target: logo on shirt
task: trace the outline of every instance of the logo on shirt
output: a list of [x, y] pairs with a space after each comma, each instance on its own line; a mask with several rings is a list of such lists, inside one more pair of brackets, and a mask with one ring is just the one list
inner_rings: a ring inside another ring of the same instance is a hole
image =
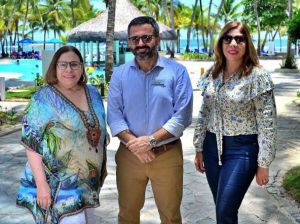
[[153, 80], [152, 86], [153, 85], [165, 87], [165, 80], [160, 79], [157, 79]]

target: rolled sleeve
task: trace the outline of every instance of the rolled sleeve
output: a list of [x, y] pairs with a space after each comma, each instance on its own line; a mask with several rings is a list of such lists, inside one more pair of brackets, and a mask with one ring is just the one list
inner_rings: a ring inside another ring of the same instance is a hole
[[277, 134], [276, 121], [276, 108], [273, 91], [271, 90], [255, 98], [254, 101], [256, 109], [256, 116], [258, 131], [258, 143], [259, 145], [258, 164], [261, 167], [269, 167], [275, 156], [276, 134]]
[[121, 74], [117, 71], [113, 73], [109, 87], [108, 101], [107, 108], [107, 118], [108, 124], [111, 130], [112, 136], [116, 136], [119, 133], [127, 129], [128, 129], [128, 125], [124, 119], [122, 109], [124, 107], [122, 97], [121, 81], [120, 78]]
[[183, 133], [184, 129], [190, 125], [192, 121], [193, 96], [192, 88], [188, 73], [187, 72], [185, 68], [183, 71], [178, 77], [176, 82], [174, 102], [175, 102], [174, 106], [174, 110], [175, 112], [169, 120], [163, 126], [163, 128], [167, 130], [169, 132], [176, 137], [180, 137]]

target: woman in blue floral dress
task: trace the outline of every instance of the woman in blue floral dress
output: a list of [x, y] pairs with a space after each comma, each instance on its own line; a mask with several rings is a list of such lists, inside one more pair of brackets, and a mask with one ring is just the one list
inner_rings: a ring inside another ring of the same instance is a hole
[[17, 205], [25, 207], [34, 215], [35, 223], [44, 224], [51, 219], [52, 224], [62, 223], [73, 224], [71, 223], [81, 224], [85, 223], [92, 218], [91, 209], [99, 206], [99, 193], [106, 174], [106, 125], [104, 108], [100, 94], [96, 88], [86, 84], [87, 79], [81, 54], [74, 46], [65, 46], [56, 51], [45, 77], [47, 85], [43, 87], [35, 93], [25, 111], [23, 122], [21, 143], [25, 146], [28, 159], [17, 197]]
[[276, 125], [276, 109], [273, 91], [274, 87], [269, 73], [260, 67], [257, 55], [250, 36], [249, 30], [245, 24], [238, 22], [229, 22], [223, 28], [215, 48], [215, 62], [213, 66], [205, 75], [199, 84], [202, 89], [203, 101], [199, 114], [194, 136], [194, 145], [196, 149], [195, 164], [197, 170], [201, 173], [205, 172], [216, 206], [216, 218], [217, 224], [238, 224], [238, 211], [247, 190], [255, 176], [258, 185], [266, 185], [269, 180], [269, 167], [275, 155]]

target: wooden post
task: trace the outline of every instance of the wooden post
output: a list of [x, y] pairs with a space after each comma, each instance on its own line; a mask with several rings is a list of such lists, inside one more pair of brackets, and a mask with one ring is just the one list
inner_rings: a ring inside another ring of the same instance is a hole
[[201, 67], [200, 70], [200, 75], [202, 76], [203, 75], [205, 71], [204, 67]]
[[0, 77], [0, 101], [5, 101], [5, 77]]

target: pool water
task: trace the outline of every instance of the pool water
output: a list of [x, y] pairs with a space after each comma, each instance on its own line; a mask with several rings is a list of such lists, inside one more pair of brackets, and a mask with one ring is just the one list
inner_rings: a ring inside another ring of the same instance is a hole
[[[37, 75], [42, 75], [42, 62], [41, 60], [29, 59], [23, 59], [21, 60], [6, 60], [0, 61], [0, 72], [0, 76], [4, 76], [6, 80], [11, 79], [15, 79], [15, 78], [19, 79], [23, 81], [33, 81], [36, 79]], [[104, 73], [104, 68], [99, 69], [95, 70], [96, 69], [85, 68], [89, 71], [86, 73], [90, 76], [87, 77], [97, 77], [95, 76], [99, 75], [104, 78], [105, 71]]]
[[5, 79], [9, 79], [11, 74], [12, 78], [16, 78], [15, 74], [17, 73], [20, 74], [16, 77], [21, 80], [24, 81], [34, 81], [36, 78], [37, 74], [42, 76], [42, 60], [29, 59], [27, 60], [10, 60], [0, 61], [0, 73], [9, 73], [4, 75]]

